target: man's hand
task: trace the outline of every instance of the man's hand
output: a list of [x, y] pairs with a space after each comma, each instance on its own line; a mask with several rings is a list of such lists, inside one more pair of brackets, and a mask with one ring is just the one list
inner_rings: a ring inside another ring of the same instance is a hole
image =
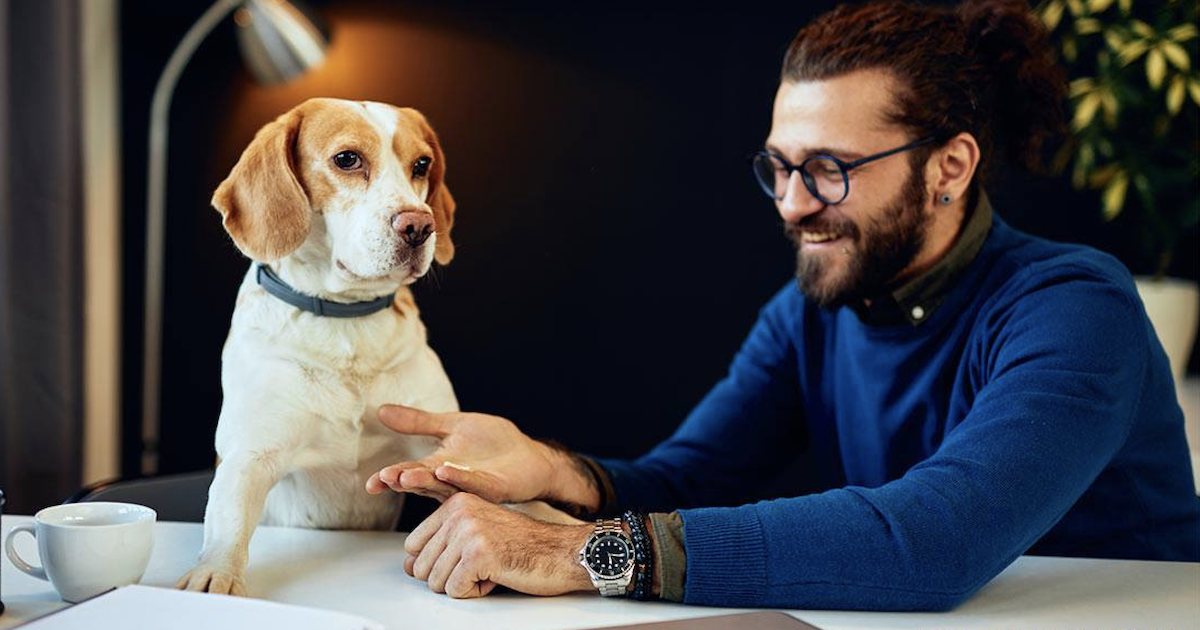
[[377, 494], [388, 489], [425, 495], [444, 501], [458, 490], [464, 490], [496, 503], [517, 503], [539, 499], [578, 505], [593, 510], [599, 507], [599, 492], [586, 469], [581, 471], [569, 455], [527, 437], [510, 421], [501, 417], [475, 413], [430, 413], [402, 406], [386, 405], [379, 409], [380, 422], [399, 433], [439, 437], [443, 442], [434, 453], [418, 461], [401, 462], [384, 468], [370, 478], [366, 486], [368, 493]]
[[431, 590], [458, 598], [483, 597], [499, 585], [532, 595], [555, 595], [593, 588], [587, 572], [578, 562], [578, 552], [593, 531], [593, 525], [558, 525], [541, 522], [468, 493], [456, 493], [407, 536], [405, 548], [409, 555], [404, 566], [407, 573], [426, 582]]

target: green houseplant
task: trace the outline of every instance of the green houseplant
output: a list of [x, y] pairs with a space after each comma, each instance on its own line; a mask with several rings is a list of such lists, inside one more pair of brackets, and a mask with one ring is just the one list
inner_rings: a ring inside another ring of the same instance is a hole
[[[1181, 375], [1196, 332], [1196, 314], [1200, 300], [1194, 281], [1186, 284], [1163, 278], [1176, 256], [1196, 254], [1179, 252], [1180, 237], [1200, 221], [1200, 191], [1196, 190], [1200, 167], [1200, 64], [1197, 53], [1200, 37], [1196, 24], [1200, 11], [1200, 0], [1170, 0], [1157, 2], [1124, 0], [1044, 0], [1036, 10], [1049, 32], [1070, 80], [1071, 135], [1053, 158], [1053, 169], [1070, 172], [1074, 187], [1099, 191], [1101, 216], [1108, 222], [1122, 218], [1121, 224], [1138, 246], [1130, 267], [1153, 272], [1150, 278], [1139, 279], [1139, 288], [1164, 346], [1178, 345], [1171, 365]], [[1154, 303], [1163, 293], [1176, 296], [1177, 302], [1160, 307]]]

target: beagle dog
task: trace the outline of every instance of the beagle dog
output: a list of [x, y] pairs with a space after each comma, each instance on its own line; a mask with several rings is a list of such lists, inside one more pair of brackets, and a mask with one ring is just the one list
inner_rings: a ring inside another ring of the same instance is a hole
[[215, 439], [219, 460], [206, 508], [203, 547], [198, 564], [179, 580], [179, 588], [244, 595], [249, 542], [257, 523], [317, 528], [392, 529], [399, 518], [403, 494], [368, 495], [364, 487], [369, 475], [394, 462], [419, 459], [433, 450], [437, 440], [394, 433], [377, 421], [376, 409], [385, 402], [442, 412], [458, 410], [457, 398], [436, 354], [426, 343], [426, 332], [408, 286], [428, 272], [433, 261], [446, 265], [455, 254], [450, 234], [456, 205], [445, 183], [446, 162], [436, 134], [419, 111], [380, 103], [319, 98], [306, 101], [260, 129], [211, 200], [238, 249], [253, 262], [240, 287], [222, 359], [223, 402]]

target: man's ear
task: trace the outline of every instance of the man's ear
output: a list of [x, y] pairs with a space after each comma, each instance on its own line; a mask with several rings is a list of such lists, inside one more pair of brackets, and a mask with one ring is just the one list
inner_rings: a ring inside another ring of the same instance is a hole
[[446, 265], [452, 260], [455, 249], [450, 234], [454, 221], [456, 204], [445, 182], [446, 165], [444, 153], [436, 134], [423, 115], [412, 109], [406, 109], [413, 114], [419, 123], [426, 142], [432, 149], [434, 155], [429, 174], [429, 188], [426, 202], [434, 213], [436, 238], [435, 259], [439, 264]]
[[980, 149], [974, 136], [967, 132], [960, 132], [934, 153], [934, 159], [929, 162], [932, 172], [928, 174], [927, 181], [933, 184], [932, 189], [934, 196], [941, 194], [948, 194], [955, 199], [963, 198], [966, 194], [980, 162]]
[[255, 261], [268, 262], [276, 260], [292, 252], [304, 242], [310, 230], [311, 214], [310, 203], [296, 176], [296, 148], [302, 116], [297, 107], [261, 128], [227, 177], [215, 191], [211, 203], [222, 214], [224, 227], [242, 253]]

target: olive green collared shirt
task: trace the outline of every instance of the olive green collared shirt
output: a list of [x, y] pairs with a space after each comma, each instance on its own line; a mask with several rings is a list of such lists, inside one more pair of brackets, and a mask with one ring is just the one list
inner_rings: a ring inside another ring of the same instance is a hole
[[[953, 245], [934, 266], [897, 287], [888, 294], [851, 307], [864, 323], [874, 326], [918, 326], [929, 318], [942, 303], [962, 273], [974, 260], [981, 249], [993, 223], [993, 212], [986, 194], [981, 193]], [[685, 539], [682, 518], [678, 512], [650, 514], [654, 580], [660, 587], [659, 598], [670, 601], [683, 601], [686, 578]], [[608, 515], [616, 504], [615, 490], [607, 471], [593, 460], [581, 456], [595, 477], [601, 498], [599, 514]]]
[[884, 326], [908, 324], [915, 326], [928, 319], [942, 302], [957, 279], [975, 258], [982, 247], [992, 225], [992, 209], [986, 194], [980, 193], [978, 202], [965, 220], [959, 235], [947, 253], [933, 266], [919, 275], [903, 283], [886, 295], [873, 299], [869, 305], [863, 304], [852, 307], [863, 322], [869, 325]]

